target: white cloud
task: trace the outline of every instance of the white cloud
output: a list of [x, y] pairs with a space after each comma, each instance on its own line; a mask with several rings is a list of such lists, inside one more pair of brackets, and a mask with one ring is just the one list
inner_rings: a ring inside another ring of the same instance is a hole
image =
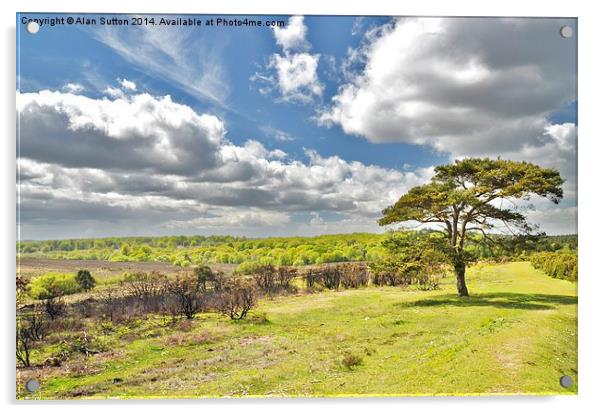
[[122, 87], [123, 88], [130, 91], [136, 91], [137, 87], [136, 83], [135, 83], [124, 78], [125, 79], [117, 79]]
[[320, 55], [307, 52], [311, 46], [305, 39], [307, 28], [303, 21], [303, 16], [294, 16], [289, 19], [289, 25], [285, 29], [273, 28], [277, 44], [281, 46], [283, 50], [282, 54], [275, 53], [270, 56], [266, 68], [266, 73], [255, 73], [250, 80], [266, 85], [259, 88], [260, 93], [265, 95], [275, 90], [277, 91], [282, 101], [289, 102], [307, 104], [317, 98], [321, 98], [324, 90], [324, 85], [320, 82], [318, 74], [318, 66], [320, 59]]
[[[521, 146], [525, 139], [535, 139], [534, 133], [543, 134], [546, 118], [551, 111], [560, 109], [575, 98], [575, 71], [567, 56], [575, 45], [558, 36], [547, 36], [560, 23], [549, 20], [533, 21], [517, 26], [512, 19], [468, 19], [400, 18], [391, 23], [369, 31], [362, 48], [351, 52], [351, 59], [365, 63], [362, 70], [356, 71], [352, 81], [342, 86], [329, 108], [321, 114], [320, 121], [325, 124], [338, 124], [348, 133], [362, 136], [373, 142], [403, 142], [429, 145], [438, 150], [456, 156]], [[546, 38], [545, 49], [538, 41], [544, 34]]]
[[[108, 222], [117, 227], [120, 222], [133, 233], [149, 233], [149, 228], [178, 228], [193, 232], [205, 230], [265, 235], [262, 231], [249, 228], [271, 225], [291, 234], [301, 227], [288, 224], [294, 214], [332, 212], [340, 215], [338, 231], [358, 228], [359, 222], [377, 230], [376, 220], [381, 210], [413, 186], [426, 182], [434, 173], [430, 168], [404, 172], [358, 162], [349, 162], [336, 156], [324, 157], [313, 151], [307, 151], [308, 162], [293, 160], [281, 149], [265, 147], [260, 141], [250, 140], [240, 146], [227, 141], [224, 124], [216, 117], [194, 112], [190, 107], [173, 102], [169, 97], [157, 97], [141, 94], [112, 99], [96, 99], [59, 92], [42, 91], [37, 93], [17, 94], [17, 105], [21, 121], [21, 157], [19, 161], [21, 200], [20, 206], [23, 235], [29, 238], [40, 237], [40, 229], [60, 231], [66, 236], [77, 236], [85, 225], [87, 233], [106, 228]], [[338, 224], [325, 222], [324, 230]]]
[[189, 175], [218, 163], [217, 150], [225, 134], [224, 124], [214, 116], [196, 114], [190, 107], [173, 102], [169, 96], [156, 98], [146, 93], [127, 97], [119, 96], [114, 99], [94, 99], [79, 95], [65, 94], [58, 92], [42, 91], [37, 93], [17, 94], [17, 109], [20, 113], [21, 156], [45, 162], [57, 163], [69, 167], [93, 167], [123, 171], [146, 171], [154, 173]]
[[70, 93], [76, 94], [85, 91], [85, 87], [82, 85], [78, 83], [68, 83], [63, 86], [63, 90]]
[[553, 125], [550, 120], [551, 115], [576, 99], [575, 41], [556, 35], [561, 24], [571, 24], [572, 20], [544, 19], [454, 18], [399, 18], [368, 31], [360, 47], [349, 51], [348, 59], [343, 65], [347, 81], [341, 86], [328, 107], [318, 115], [319, 123], [327, 126], [338, 125], [348, 134], [360, 136], [374, 143], [397, 142], [429, 146], [452, 159], [470, 156], [486, 156], [531, 161], [558, 169], [567, 180], [565, 192], [573, 197], [576, 186], [576, 129], [574, 124]]
[[284, 55], [274, 54], [271, 58], [268, 67], [276, 70], [277, 85], [283, 100], [297, 102], [306, 103], [311, 102], [314, 98], [322, 95], [324, 87], [319, 81], [317, 71], [320, 56], [307, 53], [301, 53], [293, 54], [285, 53]]
[[109, 86], [107, 86], [102, 92], [112, 98], [117, 99], [124, 98], [125, 96], [124, 92], [121, 89]]
[[309, 46], [306, 40], [307, 28], [304, 23], [304, 16], [293, 16], [289, 18], [288, 25], [284, 28], [274, 27], [274, 34], [277, 44], [281, 46], [283, 50], [300, 49], [305, 49]]

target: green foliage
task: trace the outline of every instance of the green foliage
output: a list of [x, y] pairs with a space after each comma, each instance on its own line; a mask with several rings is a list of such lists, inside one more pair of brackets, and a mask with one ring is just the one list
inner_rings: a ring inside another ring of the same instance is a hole
[[79, 285], [84, 291], [88, 291], [95, 287], [96, 286], [96, 282], [89, 271], [87, 270], [79, 270], [75, 278], [76, 281]]
[[83, 290], [80, 284], [76, 280], [76, 276], [73, 274], [60, 273], [54, 272], [49, 272], [33, 279], [28, 286], [28, 291], [31, 298], [38, 299], [46, 299], [53, 298], [60, 295], [68, 295], [77, 293]]
[[[389, 254], [383, 241], [388, 239], [388, 234], [376, 234], [354, 233], [322, 236], [254, 239], [227, 237], [198, 237], [110, 238], [102, 239], [47, 241], [21, 241], [17, 246], [22, 255], [62, 259], [86, 259], [120, 261], [155, 261], [195, 267], [217, 264], [238, 264], [236, 273], [246, 275], [253, 274], [258, 267], [270, 264], [277, 266], [294, 266], [311, 265], [335, 262], [366, 261], [379, 261]], [[488, 234], [488, 237], [496, 240], [495, 245], [489, 242], [479, 233], [474, 233], [466, 240], [465, 251], [475, 257], [486, 258], [505, 256], [519, 258], [523, 252], [567, 250], [573, 251], [577, 249], [577, 235], [553, 236], [546, 236], [522, 238]]]
[[[467, 158], [448, 165], [438, 166], [430, 183], [412, 188], [393, 205], [386, 208], [378, 224], [385, 225], [414, 221], [420, 224], [437, 225], [447, 245], [440, 243], [438, 249], [453, 265], [457, 280], [458, 295], [469, 296], [465, 281], [465, 268], [471, 256], [466, 254], [465, 245], [472, 232], [480, 232], [484, 239], [490, 241], [487, 231], [502, 225], [507, 228], [513, 228], [516, 233], [527, 235], [535, 230], [529, 223], [525, 215], [512, 206], [513, 200], [527, 200], [534, 194], [547, 198], [557, 205], [563, 197], [562, 185], [564, 181], [556, 170], [542, 167], [526, 162], [484, 158]], [[404, 270], [414, 271], [411, 267]], [[503, 204], [504, 200], [511, 201]]]
[[[389, 253], [384, 259], [368, 264], [373, 274], [375, 284], [380, 286], [387, 285], [391, 286], [412, 284], [416, 284], [422, 289], [436, 289], [438, 285], [438, 279], [445, 275], [453, 263], [451, 259], [451, 254], [446, 251], [449, 247], [441, 234], [428, 232], [403, 232], [391, 233], [389, 237], [383, 241], [383, 245]], [[465, 259], [468, 263], [472, 258], [465, 253]]]
[[551, 277], [572, 281], [577, 281], [578, 277], [578, 257], [576, 253], [566, 252], [539, 252], [531, 255], [529, 259], [534, 267], [542, 271]]

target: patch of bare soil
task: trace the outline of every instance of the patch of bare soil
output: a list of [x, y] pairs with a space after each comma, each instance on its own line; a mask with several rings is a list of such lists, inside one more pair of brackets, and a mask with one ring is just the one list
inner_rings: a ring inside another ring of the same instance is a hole
[[[125, 272], [141, 271], [146, 272], [157, 271], [167, 275], [171, 275], [192, 270], [189, 268], [183, 268], [175, 266], [170, 263], [160, 262], [116, 262], [96, 260], [68, 260], [30, 257], [23, 257], [17, 260], [17, 273], [27, 278], [38, 276], [50, 271], [63, 272], [75, 272], [81, 269], [87, 269], [97, 276], [113, 276], [120, 275]], [[234, 264], [216, 264], [211, 266], [214, 271], [222, 271], [228, 274], [232, 273], [237, 266]]]

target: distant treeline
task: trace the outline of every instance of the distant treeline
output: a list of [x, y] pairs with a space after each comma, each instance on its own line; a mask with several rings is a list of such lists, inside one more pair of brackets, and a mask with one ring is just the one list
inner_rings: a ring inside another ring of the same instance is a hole
[[[17, 251], [22, 255], [64, 259], [89, 259], [121, 262], [160, 261], [184, 267], [206, 264], [256, 262], [262, 264], [293, 266], [352, 261], [373, 261], [384, 257], [387, 252], [382, 243], [390, 235], [386, 234], [354, 233], [348, 234], [325, 235], [313, 237], [297, 237], [252, 239], [243, 237], [223, 236], [175, 236], [153, 237], [113, 237], [109, 238], [31, 241], [25, 241], [17, 243]], [[527, 238], [492, 235], [495, 245], [486, 242], [476, 233], [470, 240], [467, 251], [481, 258], [510, 257], [524, 259], [532, 252], [577, 251], [577, 235], [531, 237]], [[415, 235], [428, 234], [427, 230]]]

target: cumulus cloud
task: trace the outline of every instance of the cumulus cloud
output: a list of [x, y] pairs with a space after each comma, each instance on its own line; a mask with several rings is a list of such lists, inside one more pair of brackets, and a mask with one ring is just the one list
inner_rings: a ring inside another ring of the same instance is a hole
[[136, 83], [135, 83], [124, 78], [125, 79], [117, 79], [122, 87], [123, 88], [130, 91], [136, 91], [137, 87]]
[[307, 28], [304, 23], [304, 16], [293, 16], [289, 18], [288, 24], [285, 28], [274, 27], [274, 34], [277, 44], [283, 48], [283, 50], [302, 49], [308, 48], [309, 44], [306, 40]]
[[217, 150], [225, 132], [223, 123], [214, 116], [197, 114], [189, 107], [173, 102], [169, 96], [157, 98], [147, 94], [141, 94], [129, 97], [121, 96], [114, 99], [93, 99], [85, 96], [46, 91], [35, 93], [17, 94], [17, 109], [20, 113], [21, 157], [53, 163], [68, 167], [88, 167], [126, 171], [144, 171], [152, 173], [187, 175], [194, 174], [199, 170], [214, 166], [218, 162]]
[[454, 154], [469, 154], [492, 148], [488, 145], [519, 146], [531, 131], [522, 132], [529, 125], [541, 133], [546, 125], [546, 116], [575, 99], [575, 72], [573, 62], [565, 57], [574, 47], [572, 41], [553, 35], [559, 23], [545, 19], [525, 22], [508, 19], [465, 19], [401, 18], [368, 32], [361, 48], [350, 53], [351, 58], [364, 63], [349, 83], [343, 85], [327, 110], [322, 113], [320, 119], [324, 124], [339, 124], [346, 132], [362, 136], [373, 142], [402, 142], [431, 145], [436, 149]]
[[265, 73], [257, 73], [250, 79], [266, 85], [259, 89], [260, 93], [267, 94], [276, 90], [283, 101], [307, 104], [322, 96], [325, 87], [320, 81], [318, 75], [318, 66], [320, 59], [320, 55], [307, 52], [311, 46], [305, 39], [307, 31], [303, 16], [291, 16], [287, 28], [274, 28], [276, 43], [282, 47], [282, 54], [275, 53], [270, 56]]
[[[240, 146], [229, 141], [222, 121], [214, 116], [197, 113], [189, 107], [172, 101], [169, 97], [155, 97], [145, 94], [98, 99], [58, 92], [42, 91], [17, 95], [17, 108], [20, 114], [20, 158], [18, 163], [20, 187], [20, 218], [25, 237], [39, 237], [39, 229], [46, 226], [75, 237], [85, 228], [96, 227], [103, 230], [107, 221], [116, 227], [121, 222], [137, 234], [143, 227], [148, 234], [183, 229], [191, 232], [220, 230], [235, 232], [263, 226], [276, 229], [287, 226], [293, 214], [331, 212], [340, 215], [350, 228], [358, 228], [353, 222], [371, 222], [371, 228], [376, 229], [375, 219], [383, 209], [411, 187], [427, 181], [434, 172], [429, 168], [403, 172], [359, 162], [350, 162], [335, 156], [323, 157], [314, 151], [307, 151], [307, 161], [293, 160], [281, 149], [267, 147], [257, 140], [249, 140]], [[347, 227], [342, 224], [337, 230], [345, 231]]]
[[78, 83], [68, 83], [63, 86], [63, 90], [70, 93], [76, 94], [85, 91], [85, 87], [82, 85]]
[[558, 28], [564, 24], [574, 24], [574, 20], [541, 19], [452, 18], [399, 18], [368, 31], [360, 47], [350, 50], [347, 60], [343, 65], [347, 81], [342, 84], [328, 106], [318, 114], [318, 122], [324, 126], [338, 125], [348, 134], [360, 136], [374, 143], [398, 142], [429, 146], [453, 159], [469, 156], [487, 156], [530, 161], [557, 168], [567, 180], [566, 189], [576, 188], [576, 129], [573, 123], [553, 124], [552, 115], [576, 99], [575, 39], [565, 39], [558, 35]]

